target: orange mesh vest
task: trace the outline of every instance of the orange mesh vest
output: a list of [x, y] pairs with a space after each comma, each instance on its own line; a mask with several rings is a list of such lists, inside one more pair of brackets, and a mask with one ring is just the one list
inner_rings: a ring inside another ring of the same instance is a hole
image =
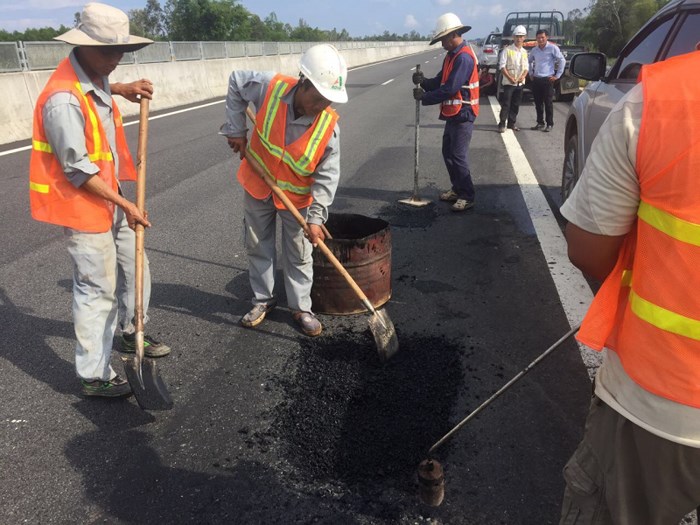
[[[79, 101], [85, 120], [85, 142], [90, 161], [99, 167], [99, 175], [113, 190], [118, 191], [113, 155], [93, 100], [82, 92], [81, 85], [69, 59], [65, 58], [59, 65], [48, 81], [37, 102], [34, 112], [32, 146], [29, 177], [31, 214], [34, 219], [87, 232], [100, 233], [108, 231], [111, 227], [114, 208], [113, 204], [82, 189], [74, 187], [68, 180], [46, 137], [43, 120], [43, 107], [50, 96], [58, 92], [71, 92]], [[116, 142], [120, 168], [119, 179], [124, 180], [135, 180], [136, 174], [132, 158], [129, 152], [122, 124], [122, 118], [115, 101], [112, 100], [114, 120], [116, 131]]]
[[[277, 74], [271, 81], [263, 103], [256, 116], [256, 125], [248, 145], [248, 151], [275, 181], [298, 209], [309, 206], [313, 200], [310, 191], [314, 180], [312, 176], [325, 151], [327, 145], [332, 136], [339, 115], [329, 107], [319, 113], [313, 123], [305, 133], [291, 144], [286, 145], [286, 122], [288, 107], [281, 99], [296, 85], [297, 79]], [[257, 175], [245, 158], [240, 165], [237, 176], [239, 181], [248, 193], [257, 199], [267, 198], [272, 192], [264, 181]], [[279, 209], [286, 209], [283, 203], [273, 195], [275, 206]]]
[[[463, 85], [451, 99], [446, 100], [441, 103], [440, 114], [445, 117], [451, 117], [459, 114], [462, 104], [470, 104], [476, 117], [479, 113], [479, 76], [477, 64], [477, 60], [469, 45], [466, 45], [453, 55], [447, 54], [444, 59], [442, 71], [441, 85], [445, 84], [453, 68], [454, 62], [459, 54], [466, 53], [472, 57], [474, 65], [467, 85]], [[460, 90], [465, 89], [469, 92], [469, 100], [464, 100]]]
[[695, 81], [678, 82], [679, 77], [700, 80], [700, 52], [695, 52], [642, 68], [643, 96], [643, 111], [637, 150], [636, 169], [640, 187], [640, 204], [635, 227], [625, 240], [615, 267], [595, 297], [577, 337], [583, 343], [599, 351], [604, 345], [617, 353], [627, 374], [638, 384], [652, 393], [682, 404], [700, 408], [700, 267], [700, 195], [697, 178], [700, 168], [700, 92]]

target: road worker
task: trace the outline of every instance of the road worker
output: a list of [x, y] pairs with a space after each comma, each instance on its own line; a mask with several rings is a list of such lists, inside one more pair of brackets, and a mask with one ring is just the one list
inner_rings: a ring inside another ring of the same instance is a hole
[[565, 467], [566, 486], [561, 524], [676, 524], [700, 503], [700, 301], [694, 292], [700, 285], [700, 200], [696, 179], [700, 158], [700, 92], [694, 79], [700, 70], [700, 52], [696, 51], [641, 68], [641, 81], [613, 108], [593, 143], [582, 177], [560, 211], [570, 221], [566, 229], [570, 260], [585, 273], [603, 282], [583, 321], [578, 340], [597, 350], [606, 349], [602, 365], [598, 371], [583, 440]]
[[[29, 178], [31, 212], [34, 219], [64, 227], [64, 237], [73, 265], [73, 313], [76, 338], [76, 369], [82, 385], [82, 394], [89, 396], [120, 397], [132, 393], [128, 383], [116, 373], [109, 362], [117, 323], [121, 329], [121, 350], [135, 352], [134, 316], [135, 304], [135, 225], [151, 226], [147, 216], [121, 194], [121, 181], [135, 180], [136, 172], [127, 144], [118, 107], [111, 95], [116, 92], [135, 102], [139, 96], [150, 98], [154, 89], [148, 79], [126, 84], [108, 84], [108, 75], [116, 68], [124, 53], [140, 49], [153, 41], [129, 34], [129, 21], [125, 13], [113, 7], [98, 3], [88, 3], [82, 11], [79, 26], [55, 38], [75, 47], [53, 73], [39, 97], [34, 112], [33, 136]], [[145, 335], [145, 356], [156, 357], [168, 354], [171, 348]], [[144, 290], [144, 312], [150, 295], [150, 273], [145, 263]]]
[[433, 78], [425, 78], [422, 72], [413, 73], [413, 84], [421, 84], [413, 89], [414, 98], [421, 101], [422, 105], [440, 104], [440, 119], [445, 121], [442, 146], [442, 152], [451, 183], [450, 189], [439, 194], [440, 200], [453, 203], [451, 209], [456, 212], [462, 212], [474, 206], [475, 192], [469, 166], [468, 156], [474, 121], [479, 111], [479, 75], [476, 57], [471, 48], [463, 39], [461, 35], [470, 30], [470, 26], [463, 25], [457, 15], [449, 12], [438, 18], [430, 46], [439, 41], [447, 52], [440, 72]]
[[[235, 71], [230, 76], [226, 107], [226, 121], [221, 130], [234, 152], [239, 153], [241, 161], [237, 176], [244, 189], [244, 232], [248, 258], [249, 279], [253, 294], [253, 307], [240, 321], [244, 327], [258, 326], [277, 304], [274, 289], [277, 262], [275, 236], [276, 220], [281, 220], [284, 267], [284, 282], [288, 306], [302, 332], [308, 336], [319, 336], [323, 326], [313, 313], [310, 295], [313, 282], [312, 245], [325, 238], [321, 226], [328, 220], [328, 209], [334, 198], [340, 175], [340, 159], [338, 115], [329, 105], [347, 102], [347, 67], [344, 59], [334, 46], [320, 43], [308, 49], [301, 57], [299, 78], [295, 78], [271, 72]], [[305, 237], [303, 229], [244, 157], [246, 151], [267, 171], [309, 224], [309, 239]], [[251, 102], [256, 110], [256, 124], [248, 141], [245, 110]]]

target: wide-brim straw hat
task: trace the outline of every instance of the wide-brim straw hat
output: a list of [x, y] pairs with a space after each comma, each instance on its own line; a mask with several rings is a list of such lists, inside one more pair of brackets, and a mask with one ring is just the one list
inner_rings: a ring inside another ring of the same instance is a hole
[[458, 17], [453, 13], [446, 13], [438, 18], [434, 32], [434, 35], [429, 45], [432, 45], [439, 41], [444, 37], [452, 32], [456, 32], [461, 35], [471, 29], [471, 26], [463, 25]]
[[59, 40], [75, 46], [117, 46], [127, 51], [136, 51], [154, 42], [149, 39], [129, 34], [129, 20], [127, 15], [122, 11], [111, 6], [95, 2], [91, 2], [85, 5], [80, 17], [80, 22], [76, 28], [72, 29], [61, 35], [54, 37], [55, 40]]

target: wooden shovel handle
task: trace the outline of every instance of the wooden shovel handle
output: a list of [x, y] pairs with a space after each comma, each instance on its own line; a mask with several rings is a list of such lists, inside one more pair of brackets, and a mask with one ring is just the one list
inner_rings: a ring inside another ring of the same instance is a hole
[[[246, 150], [245, 155], [246, 161], [250, 164], [258, 175], [263, 179], [273, 192], [283, 203], [288, 210], [307, 234], [309, 233], [309, 227], [306, 221], [286, 195], [258, 162]], [[321, 251], [329, 261], [343, 277], [367, 309], [375, 314], [375, 309], [364, 293], [351, 276], [338, 260], [332, 252], [322, 240], [318, 238], [318, 246]]]
[[[136, 204], [141, 214], [145, 214], [146, 168], [146, 161], [148, 126], [149, 100], [143, 96], [140, 100], [139, 127], [137, 158]], [[136, 241], [135, 254], [135, 329], [137, 334], [144, 332], [144, 311], [143, 307], [144, 301], [143, 293], [144, 277], [144, 252], [145, 230], [143, 224], [137, 224], [135, 230]]]

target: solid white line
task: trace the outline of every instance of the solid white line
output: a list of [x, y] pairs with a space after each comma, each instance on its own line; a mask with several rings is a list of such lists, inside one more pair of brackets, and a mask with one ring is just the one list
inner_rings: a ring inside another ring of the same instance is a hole
[[[512, 130], [506, 130], [502, 137], [526, 205], [566, 316], [571, 327], [581, 322], [593, 297], [591, 288], [579, 270], [572, 265], [568, 258], [565, 238], [524, 153]], [[602, 354], [579, 344], [582, 359], [592, 379], [602, 359]], [[495, 97], [489, 96], [489, 100], [496, 122], [499, 122], [500, 105]]]
[[[148, 118], [149, 121], [158, 119], [194, 110], [203, 108], [224, 102], [226, 101], [223, 99], [212, 102], [180, 110], [170, 112], [162, 114], [156, 116], [152, 116]], [[31, 145], [13, 149], [2, 152], [0, 152], [0, 157], [11, 154], [29, 150], [31, 149]], [[133, 120], [135, 121], [125, 122], [124, 127], [137, 124], [140, 120]]]
[[388, 80], [385, 82], [381, 84], [383, 86], [388, 84], [394, 81], [393, 77], [392, 79]]

